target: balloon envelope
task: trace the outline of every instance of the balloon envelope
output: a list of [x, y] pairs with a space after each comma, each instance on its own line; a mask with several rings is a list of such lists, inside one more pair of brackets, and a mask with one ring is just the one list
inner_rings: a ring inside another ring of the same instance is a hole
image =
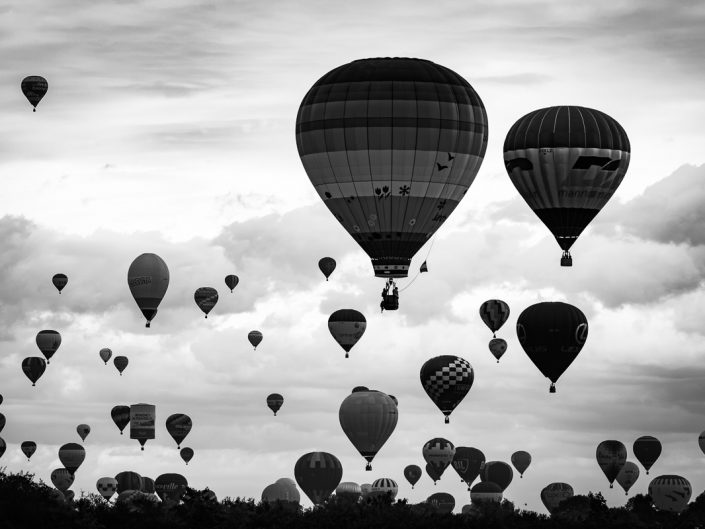
[[67, 275], [61, 273], [55, 274], [52, 278], [52, 282], [55, 287], [60, 293], [67, 284], [68, 280]]
[[309, 498], [314, 505], [318, 505], [327, 499], [341, 481], [343, 470], [340, 461], [332, 454], [324, 452], [310, 452], [300, 457], [296, 462], [294, 472], [297, 483]]
[[616, 480], [626, 493], [624, 494], [628, 494], [630, 487], [635, 483], [639, 476], [640, 471], [637, 465], [631, 461], [627, 461], [617, 475]]
[[437, 508], [440, 514], [448, 514], [452, 512], [455, 506], [455, 501], [454, 497], [450, 494], [444, 492], [440, 492], [432, 495], [427, 498], [427, 502]]
[[128, 490], [141, 490], [144, 485], [143, 477], [139, 473], [132, 471], [122, 471], [115, 476], [116, 484], [116, 490], [118, 494]]
[[61, 344], [61, 334], [54, 330], [41, 330], [36, 336], [36, 344], [46, 359], [48, 364], [52, 357], [56, 352]]
[[558, 507], [562, 501], [573, 496], [574, 492], [572, 486], [566, 483], [556, 482], [548, 485], [542, 489], [540, 496], [543, 503], [547, 510], [552, 514]]
[[48, 82], [43, 76], [26, 76], [21, 83], [21, 89], [26, 98], [35, 109], [48, 90]]
[[626, 464], [627, 454], [626, 447], [620, 441], [614, 440], [607, 440], [600, 443], [596, 450], [596, 457], [598, 464], [607, 478], [610, 484], [611, 489], [614, 481], [622, 468]]
[[203, 311], [207, 319], [207, 316], [217, 303], [218, 299], [218, 294], [216, 289], [211, 287], [199, 287], [194, 294], [194, 299], [199, 308]]
[[426, 472], [429, 476], [434, 482], [434, 485], [441, 477], [441, 475], [438, 470], [435, 466], [429, 463], [427, 463], [425, 467]]
[[52, 471], [50, 475], [51, 482], [56, 488], [62, 492], [68, 490], [73, 483], [75, 478], [74, 475], [65, 468], [60, 468]]
[[661, 442], [656, 438], [652, 436], [641, 436], [633, 443], [633, 451], [636, 458], [644, 467], [648, 476], [648, 474], [650, 469], [659, 457], [662, 450]]
[[79, 424], [76, 428], [77, 434], [81, 437], [82, 441], [85, 441], [85, 439], [90, 432], [91, 430], [90, 426], [86, 424]]
[[22, 451], [28, 459], [29, 460], [33, 454], [34, 454], [37, 448], [37, 444], [35, 442], [31, 441], [25, 441], [21, 443], [21, 449]]
[[117, 369], [121, 375], [128, 365], [129, 363], [129, 359], [125, 356], [116, 356], [113, 361], [114, 365]]
[[194, 456], [194, 452], [192, 448], [188, 447], [185, 447], [180, 450], [180, 455], [182, 459], [187, 465], [193, 457]]
[[178, 503], [186, 490], [188, 482], [184, 476], [174, 473], [167, 473], [157, 477], [155, 481], [155, 489], [156, 493], [163, 502], [168, 503]]
[[512, 464], [517, 470], [520, 474], [520, 477], [523, 477], [523, 474], [529, 466], [531, 462], [531, 456], [528, 452], [524, 451], [517, 451], [512, 454], [511, 459]]
[[339, 409], [339, 421], [343, 430], [353, 445], [368, 462], [366, 470], [371, 470], [371, 462], [393, 432], [398, 420], [397, 406], [389, 396], [379, 391], [369, 391], [352, 393], [345, 398]]
[[144, 445], [148, 439], [155, 439], [156, 408], [154, 405], [143, 403], [130, 405], [130, 438], [138, 440], [141, 446], [141, 450], [144, 450]]
[[509, 486], [513, 478], [513, 472], [511, 466], [504, 462], [500, 461], [490, 461], [485, 463], [481, 470], [480, 475], [481, 480], [487, 482], [487, 481], [492, 482], [498, 485], [502, 492]]
[[456, 447], [452, 463], [453, 467], [464, 482], [469, 486], [479, 476], [480, 470], [485, 462], [485, 455], [478, 449], [471, 447], [461, 447]]
[[555, 391], [554, 386], [557, 381], [578, 355], [585, 343], [588, 333], [588, 325], [586, 317], [578, 308], [566, 303], [558, 302], [542, 302], [530, 306], [521, 313], [517, 321], [517, 335], [520, 343], [527, 355], [544, 376], [552, 380], [551, 391]]
[[364, 333], [366, 328], [366, 320], [363, 314], [356, 310], [352, 309], [340, 309], [331, 314], [328, 320], [328, 327], [330, 332], [333, 337], [344, 350], [347, 358], [349, 350], [357, 343]]
[[7, 448], [7, 445], [5, 441], [0, 436], [0, 458], [4, 454]]
[[253, 346], [255, 350], [257, 346], [261, 343], [263, 338], [263, 334], [259, 331], [257, 330], [253, 330], [248, 333], [248, 340]]
[[0, 413], [0, 431], [1, 433], [4, 428], [6, 423], [6, 417], [3, 415], [5, 414]]
[[441, 438], [434, 438], [423, 445], [422, 452], [423, 457], [428, 464], [433, 466], [439, 479], [447, 467], [452, 463], [456, 450], [454, 445], [448, 440]]
[[479, 310], [480, 317], [487, 327], [493, 332], [493, 336], [503, 325], [508, 319], [510, 312], [508, 304], [502, 300], [492, 299], [482, 303]]
[[507, 343], [504, 339], [498, 338], [494, 338], [490, 340], [488, 346], [490, 351], [497, 360], [498, 364], [500, 359], [503, 356], [507, 349]]
[[407, 480], [413, 487], [418, 482], [422, 475], [422, 471], [420, 467], [416, 465], [409, 465], [404, 468], [404, 475]]
[[375, 58], [355, 61], [332, 70], [316, 82], [303, 99], [296, 119], [296, 138], [299, 155], [311, 182], [326, 206], [345, 229], [371, 258], [375, 274], [379, 277], [407, 277], [411, 259], [451, 214], [471, 185], [483, 160], [487, 144], [487, 117], [483, 103], [467, 81], [451, 70], [426, 60], [403, 58]]
[[28, 357], [23, 360], [22, 365], [22, 369], [24, 373], [31, 382], [33, 386], [35, 385], [37, 380], [41, 377], [44, 372], [46, 368], [46, 362], [44, 358], [38, 357]]
[[177, 444], [177, 448], [181, 448], [179, 446], [192, 429], [192, 420], [187, 414], [171, 414], [166, 420], [166, 428], [168, 432]]
[[372, 483], [372, 487], [370, 492], [370, 496], [373, 497], [388, 496], [391, 500], [395, 499], [398, 493], [398, 487], [397, 483], [393, 480], [389, 478], [379, 478]]
[[144, 253], [137, 257], [131, 264], [128, 270], [127, 279], [131, 293], [143, 315], [147, 319], [146, 327], [149, 327], [166, 292], [169, 284], [169, 270], [163, 259], [154, 253]]
[[73, 475], [85, 459], [85, 449], [80, 445], [76, 443], [68, 443], [61, 446], [58, 453], [59, 459], [63, 466]]
[[356, 502], [360, 499], [362, 495], [362, 491], [360, 485], [354, 482], [342, 482], [335, 488], [335, 495], [339, 498], [352, 502]]
[[100, 477], [96, 483], [96, 487], [99, 493], [104, 499], [108, 500], [116, 493], [117, 489], [117, 480], [112, 477]]
[[688, 480], [678, 475], [662, 475], [653, 479], [649, 485], [648, 490], [648, 494], [652, 499], [655, 506], [660, 510], [668, 511], [677, 513], [683, 511], [687, 506], [692, 493], [692, 488]]
[[503, 495], [502, 488], [497, 484], [491, 481], [483, 481], [474, 485], [471, 489], [470, 497], [472, 503], [493, 502], [499, 503], [502, 499]]
[[469, 362], [457, 356], [443, 355], [431, 359], [424, 363], [420, 372], [421, 384], [428, 395], [446, 417], [445, 423], [449, 423], [449, 417], [452, 412], [467, 394], [472, 386], [474, 378], [473, 369]]
[[226, 286], [230, 289], [231, 293], [238, 284], [239, 280], [238, 276], [234, 275], [230, 274], [232, 275], [227, 275], [225, 278], [225, 282]]
[[272, 410], [275, 416], [283, 404], [284, 400], [283, 396], [277, 393], [273, 393], [268, 395], [266, 399], [267, 406]]
[[336, 269], [336, 262], [333, 258], [329, 257], [324, 257], [319, 260], [318, 265], [319, 268], [324, 275], [327, 281], [332, 272]]
[[112, 357], [112, 353], [111, 349], [107, 348], [104, 348], [99, 351], [99, 355], [106, 365], [107, 365], [107, 361]]
[[129, 424], [130, 418], [130, 407], [123, 405], [119, 405], [113, 407], [111, 411], [111, 417], [113, 421], [119, 429], [121, 434], [126, 426]]

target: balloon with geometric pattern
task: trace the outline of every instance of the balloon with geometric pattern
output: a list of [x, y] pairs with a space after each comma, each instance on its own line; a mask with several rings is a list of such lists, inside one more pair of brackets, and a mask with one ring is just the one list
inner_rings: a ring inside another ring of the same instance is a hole
[[317, 81], [303, 98], [296, 120], [296, 143], [303, 166], [316, 191], [337, 220], [370, 257], [376, 277], [396, 278], [407, 277], [411, 259], [439, 228], [465, 196], [481, 165], [487, 145], [487, 114], [480, 98], [467, 81], [451, 70], [427, 60], [408, 58], [374, 58], [357, 60], [334, 69]]
[[448, 514], [452, 512], [455, 506], [455, 501], [454, 496], [448, 493], [442, 492], [438, 492], [440, 493], [435, 493], [427, 498], [427, 503], [435, 507], [439, 514]]
[[469, 362], [459, 357], [450, 355], [443, 355], [432, 358], [425, 362], [420, 371], [420, 378], [422, 386], [431, 399], [445, 416], [445, 423], [449, 424], [449, 416], [464, 398], [472, 387], [474, 376], [473, 369]]
[[36, 112], [36, 107], [45, 95], [48, 89], [48, 82], [43, 76], [33, 76], [26, 76], [21, 82], [21, 90], [27, 99], [33, 107], [33, 112]]
[[314, 505], [322, 504], [333, 492], [340, 482], [342, 477], [343, 471], [340, 461], [332, 454], [324, 452], [310, 452], [300, 457], [295, 464], [294, 472], [296, 481], [298, 484]]
[[117, 480], [112, 477], [100, 477], [96, 483], [96, 487], [100, 495], [107, 501], [116, 493], [117, 489]]
[[434, 438], [423, 445], [422, 452], [423, 458], [429, 465], [433, 466], [439, 479], [442, 475], [447, 467], [452, 463], [456, 451], [454, 445], [448, 440], [441, 438]]
[[187, 414], [180, 413], [169, 415], [166, 421], [166, 428], [169, 434], [177, 444], [177, 449], [180, 449], [180, 444], [190, 432], [192, 428], [192, 420]]
[[630, 143], [625, 131], [617, 121], [601, 111], [579, 106], [554, 106], [533, 111], [520, 118], [508, 131], [504, 144], [504, 160], [507, 173], [519, 193], [538, 217], [549, 229], [563, 251], [561, 266], [573, 266], [569, 250], [586, 227], [605, 205], [623, 180], [630, 162]]
[[484, 323], [493, 333], [493, 338], [496, 338], [496, 331], [500, 329], [509, 317], [510, 311], [508, 304], [502, 300], [494, 299], [485, 301], [480, 307], [479, 313]]
[[393, 501], [396, 497], [398, 493], [398, 487], [397, 483], [393, 480], [389, 478], [379, 478], [372, 483], [372, 487], [370, 493], [370, 497], [380, 497], [387, 496]]
[[662, 449], [660, 441], [656, 438], [652, 436], [640, 436], [633, 444], [633, 451], [636, 458], [644, 467], [648, 476], [649, 470], [660, 456]]

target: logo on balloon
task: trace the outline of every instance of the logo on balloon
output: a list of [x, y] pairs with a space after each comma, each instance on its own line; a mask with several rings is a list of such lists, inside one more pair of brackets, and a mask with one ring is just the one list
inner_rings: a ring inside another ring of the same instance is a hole
[[517, 336], [520, 343], [524, 343], [526, 339], [526, 330], [523, 324], [519, 323], [517, 323], [517, 327], [516, 328], [517, 332]]
[[576, 329], [575, 333], [575, 337], [576, 341], [579, 345], [583, 345], [587, 338], [588, 331], [588, 327], [587, 323], [580, 323]]

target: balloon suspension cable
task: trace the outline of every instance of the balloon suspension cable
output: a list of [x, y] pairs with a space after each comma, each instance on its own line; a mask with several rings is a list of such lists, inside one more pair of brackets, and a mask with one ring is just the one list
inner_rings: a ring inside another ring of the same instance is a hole
[[[420, 269], [411, 280], [411, 281], [404, 286], [404, 287], [399, 290], [399, 292], [402, 292], [412, 285], [414, 282], [419, 276], [421, 272], [420, 273]], [[430, 243], [429, 249], [424, 260], [425, 263], [427, 261], [431, 251], [435, 242], [435, 238], [434, 236], [431, 240], [431, 245]]]

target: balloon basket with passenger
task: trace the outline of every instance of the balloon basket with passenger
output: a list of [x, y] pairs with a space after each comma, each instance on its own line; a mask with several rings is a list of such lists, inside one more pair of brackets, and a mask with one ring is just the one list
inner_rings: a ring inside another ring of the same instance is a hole
[[389, 278], [382, 291], [382, 301], [380, 302], [381, 312], [385, 310], [398, 310], [399, 306], [399, 291], [395, 281], [391, 278]]

